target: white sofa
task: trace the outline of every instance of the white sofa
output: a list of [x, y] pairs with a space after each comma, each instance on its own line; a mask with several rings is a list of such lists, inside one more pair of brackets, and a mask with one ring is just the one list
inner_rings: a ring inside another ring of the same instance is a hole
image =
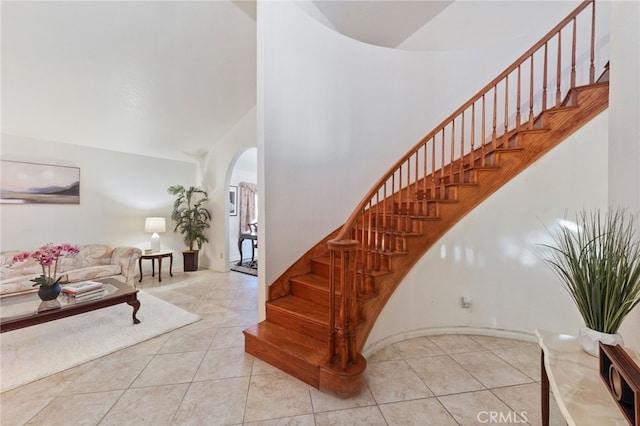
[[[136, 262], [141, 255], [141, 250], [134, 247], [117, 247], [113, 248], [107, 245], [97, 244], [79, 246], [80, 252], [74, 255], [60, 258], [58, 262], [58, 276], [63, 276], [63, 281], [76, 282], [104, 278], [114, 278], [135, 288], [135, 270]], [[0, 295], [4, 295], [36, 290], [30, 280], [42, 275], [42, 268], [36, 260], [30, 258], [22, 262], [12, 263], [13, 257], [21, 251], [5, 251], [0, 254]]]

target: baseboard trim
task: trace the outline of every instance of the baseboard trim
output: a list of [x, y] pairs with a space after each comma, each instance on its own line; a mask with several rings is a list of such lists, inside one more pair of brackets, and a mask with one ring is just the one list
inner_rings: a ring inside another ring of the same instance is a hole
[[499, 337], [536, 343], [539, 339], [532, 333], [528, 333], [517, 331], [487, 328], [465, 327], [435, 327], [433, 328], [425, 328], [404, 332], [389, 336], [376, 342], [366, 345], [363, 351], [365, 358], [370, 356], [386, 346], [403, 341], [415, 338], [427, 336], [451, 334], [458, 334], [481, 335], [495, 337]]

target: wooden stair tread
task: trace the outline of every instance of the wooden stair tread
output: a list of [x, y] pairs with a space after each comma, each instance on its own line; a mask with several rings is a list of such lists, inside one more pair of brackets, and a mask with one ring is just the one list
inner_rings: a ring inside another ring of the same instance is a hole
[[405, 255], [408, 253], [404, 251], [390, 251], [371, 249], [367, 249], [366, 251], [370, 253], [373, 253], [386, 256], [400, 256]]
[[[478, 165], [472, 165], [471, 163], [468, 163], [464, 164], [464, 171], [472, 171], [470, 170], [477, 171], [492, 171], [499, 170], [501, 166], [486, 165], [482, 166]], [[481, 161], [481, 159], [476, 159], [473, 161]], [[456, 172], [459, 173], [461, 172]]]
[[541, 115], [547, 113], [555, 113], [571, 111], [580, 108], [576, 105], [562, 105], [560, 106], [555, 106], [543, 111]]
[[[404, 231], [398, 230], [394, 227], [377, 227], [373, 226], [370, 228], [373, 233], [380, 233], [393, 234], [394, 236], [405, 237], [419, 237], [423, 234], [416, 232]], [[357, 229], [362, 230], [362, 227], [357, 227]]]
[[300, 276], [292, 277], [291, 280], [306, 285], [314, 287], [321, 289], [328, 290], [329, 286], [329, 280], [326, 278], [313, 273], [308, 273]]
[[515, 153], [520, 152], [524, 150], [524, 148], [520, 147], [509, 147], [503, 148], [505, 147], [498, 147], [500, 148], [496, 148], [495, 152], [498, 153], [507, 153], [511, 152]]
[[434, 203], [451, 204], [459, 202], [458, 200], [454, 199], [443, 199], [428, 197], [421, 200], [419, 201], [425, 201], [428, 203]]
[[[468, 186], [470, 187], [479, 185], [477, 183], [469, 182], [445, 182], [444, 185], [445, 187], [462, 186]], [[444, 180], [449, 178], [450, 177], [446, 176], [442, 178], [440, 180]], [[516, 150], [513, 148], [508, 148], [504, 150]]]
[[[551, 129], [545, 127], [541, 127], [539, 128], [531, 128], [523, 129], [519, 130], [512, 135], [509, 139], [510, 140], [518, 137], [518, 135], [525, 134], [532, 134], [549, 132], [550, 130]], [[509, 148], [498, 147], [497, 149], [498, 151], [502, 149], [521, 149], [518, 147], [507, 147]]]
[[[423, 214], [418, 214], [410, 212], [399, 212], [391, 210], [391, 211], [382, 212], [376, 213], [377, 216], [384, 217], [396, 216], [403, 217], [410, 217], [416, 219], [416, 220], [423, 219], [427, 220], [431, 218], [436, 217], [435, 215]], [[426, 198], [424, 199], [415, 201], [415, 204], [419, 204], [424, 201], [429, 202], [437, 202], [441, 201], [437, 199]], [[456, 202], [456, 200], [452, 200], [451, 202]], [[444, 201], [447, 202], [446, 198]]]

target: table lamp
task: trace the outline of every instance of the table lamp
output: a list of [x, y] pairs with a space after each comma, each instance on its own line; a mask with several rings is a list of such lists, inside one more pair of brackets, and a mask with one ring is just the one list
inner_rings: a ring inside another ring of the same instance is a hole
[[166, 232], [166, 225], [164, 217], [148, 217], [145, 221], [145, 226], [144, 231], [148, 233], [152, 233], [151, 240], [151, 248], [153, 252], [160, 251], [160, 236], [157, 234], [161, 232]]

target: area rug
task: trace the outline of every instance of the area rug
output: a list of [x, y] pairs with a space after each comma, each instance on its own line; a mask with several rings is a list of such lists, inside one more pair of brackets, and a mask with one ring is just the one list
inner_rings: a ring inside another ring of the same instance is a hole
[[132, 321], [132, 307], [126, 304], [122, 304], [38, 325], [0, 334], [0, 393], [9, 390], [136, 344], [199, 320], [198, 316], [160, 299], [140, 291], [138, 297], [141, 303], [137, 316], [141, 323], [134, 325]]
[[240, 266], [235, 262], [231, 264], [230, 269], [232, 271], [239, 272], [251, 275], [257, 276], [258, 272], [257, 267], [257, 261], [252, 262], [250, 261], [243, 261]]

